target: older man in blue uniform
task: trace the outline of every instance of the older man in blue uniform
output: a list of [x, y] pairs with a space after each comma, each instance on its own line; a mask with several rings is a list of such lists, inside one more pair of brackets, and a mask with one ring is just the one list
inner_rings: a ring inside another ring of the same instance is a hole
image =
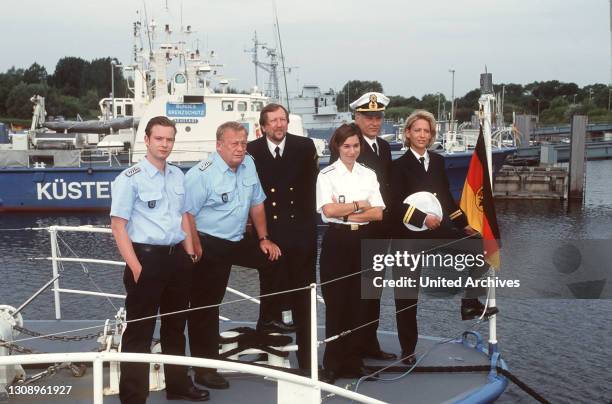
[[[142, 321], [133, 321], [140, 318], [155, 316], [159, 310], [162, 314], [186, 309], [189, 303], [188, 294], [191, 277], [190, 257], [195, 260], [185, 201], [184, 175], [180, 169], [167, 163], [167, 159], [172, 150], [176, 133], [175, 123], [163, 116], [153, 118], [148, 122], [145, 131], [146, 156], [137, 164], [121, 173], [114, 181], [112, 191], [111, 226], [119, 251], [126, 263], [123, 279], [127, 294], [125, 305], [128, 324], [122, 336], [122, 352], [149, 353], [155, 326], [155, 318]], [[145, 403], [148, 395], [149, 381], [149, 364], [121, 362], [120, 397], [122, 403]], [[164, 367], [168, 399], [203, 401], [208, 399], [209, 393], [194, 386], [188, 377], [186, 368], [168, 365]], [[186, 314], [175, 314], [161, 317], [161, 343], [163, 354], [184, 355]]]
[[[194, 249], [197, 262], [194, 269], [190, 299], [192, 308], [215, 305], [216, 307], [191, 311], [188, 318], [190, 347], [192, 356], [219, 359], [219, 341], [218, 304], [222, 301], [233, 264], [254, 268], [259, 271], [261, 295], [277, 291], [277, 284], [272, 263], [280, 257], [280, 248], [269, 239], [263, 202], [266, 196], [261, 186], [252, 157], [246, 155], [247, 139], [246, 129], [239, 122], [226, 122], [217, 129], [216, 153], [190, 169], [186, 175], [187, 198], [190, 205], [189, 213], [192, 232], [200, 237], [194, 237]], [[213, 369], [197, 368], [195, 378], [196, 382], [211, 388], [224, 389], [229, 387], [229, 382]], [[275, 311], [273, 298], [261, 298], [260, 324], [275, 323], [272, 316]], [[258, 240], [245, 236], [246, 223], [250, 215]]]

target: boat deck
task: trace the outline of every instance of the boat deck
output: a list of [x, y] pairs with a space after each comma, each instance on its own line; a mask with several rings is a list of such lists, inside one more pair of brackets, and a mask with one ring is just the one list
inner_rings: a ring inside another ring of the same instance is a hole
[[[489, 383], [487, 372], [473, 373], [384, 373], [379, 376], [385, 380], [361, 382], [357, 391], [374, 398], [391, 403], [409, 402], [420, 403], [439, 403], [453, 401], [467, 397]], [[478, 350], [460, 343], [444, 343], [443, 339], [421, 336], [417, 346], [418, 357], [426, 353], [417, 366], [451, 366], [490, 365], [490, 360], [486, 355]], [[218, 403], [233, 403], [247, 401], [253, 404], [277, 402], [277, 385], [275, 381], [254, 375], [234, 373], [226, 373], [231, 385], [230, 390], [211, 390], [211, 400]], [[10, 402], [87, 403], [92, 402], [92, 370], [90, 364], [83, 378], [73, 377], [69, 370], [61, 370], [55, 375], [44, 378], [31, 384], [41, 386], [72, 386], [70, 394], [64, 395], [10, 395]], [[86, 352], [97, 349], [96, 339], [83, 341], [57, 342], [37, 339], [20, 343], [27, 347], [46, 352]], [[49, 333], [98, 325], [102, 325], [104, 321], [70, 320], [35, 320], [26, 322], [25, 327], [35, 331]], [[389, 332], [379, 332], [379, 339], [383, 350], [400, 354], [396, 333]], [[150, 393], [149, 403], [166, 402], [164, 390]], [[240, 326], [253, 326], [253, 323], [235, 322], [222, 322], [220, 327], [224, 330]], [[323, 391], [324, 403], [347, 402], [351, 400], [336, 396], [329, 397]], [[357, 381], [349, 379], [340, 379], [336, 381], [337, 386], [345, 387], [352, 384], [351, 390]], [[40, 372], [45, 367], [33, 368], [31, 364], [25, 369], [28, 375]], [[393, 362], [367, 361], [368, 366], [387, 366]], [[118, 396], [105, 396], [105, 402], [112, 403], [119, 402]], [[105, 370], [104, 385], [108, 386], [109, 371]], [[74, 334], [83, 335], [99, 330], [86, 330]], [[319, 328], [319, 339], [323, 339], [323, 330]], [[295, 366], [295, 356], [291, 354], [290, 360]], [[319, 348], [319, 358], [322, 358], [323, 348]], [[408, 370], [408, 368], [398, 363], [401, 368]], [[20, 334], [19, 339], [28, 337]], [[505, 378], [502, 382], [505, 387]]]

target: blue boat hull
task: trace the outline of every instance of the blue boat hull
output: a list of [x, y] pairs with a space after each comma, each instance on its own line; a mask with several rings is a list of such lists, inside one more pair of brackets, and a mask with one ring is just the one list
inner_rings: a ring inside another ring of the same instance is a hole
[[[109, 210], [111, 202], [111, 184], [115, 177], [126, 167], [99, 167], [94, 166], [83, 168], [46, 168], [42, 169], [20, 168], [0, 168], [0, 211], [68, 211]], [[458, 200], [461, 194], [472, 152], [445, 154], [446, 167], [453, 196]], [[493, 158], [495, 173], [500, 168], [507, 155], [512, 153], [515, 149], [506, 149], [493, 152]], [[328, 158], [322, 158], [320, 163], [323, 167], [328, 164]], [[403, 152], [394, 152], [394, 158], [400, 156]], [[182, 166], [183, 171], [189, 170], [190, 166]]]

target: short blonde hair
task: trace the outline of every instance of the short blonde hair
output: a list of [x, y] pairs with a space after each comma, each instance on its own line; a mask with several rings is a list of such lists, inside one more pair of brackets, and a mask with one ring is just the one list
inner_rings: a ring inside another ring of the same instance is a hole
[[409, 139], [405, 135], [406, 133], [417, 120], [423, 119], [429, 122], [430, 128], [431, 138], [427, 146], [427, 148], [431, 147], [435, 141], [436, 133], [436, 128], [437, 124], [435, 118], [432, 113], [425, 110], [416, 110], [410, 114], [406, 120], [403, 130], [403, 135], [404, 144], [408, 147], [410, 147], [410, 143]]

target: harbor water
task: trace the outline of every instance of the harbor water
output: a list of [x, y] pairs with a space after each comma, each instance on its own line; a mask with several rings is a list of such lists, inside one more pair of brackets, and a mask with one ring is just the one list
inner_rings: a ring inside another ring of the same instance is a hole
[[[514, 374], [553, 403], [610, 403], [612, 399], [612, 300], [604, 293], [602, 298], [579, 299], [557, 292], [559, 285], [540, 285], [539, 292], [521, 296], [500, 292], [497, 301], [500, 311], [498, 318], [498, 339], [500, 351]], [[508, 251], [514, 240], [525, 243], [548, 241], [552, 243], [568, 240], [597, 240], [612, 247], [612, 160], [587, 162], [586, 198], [583, 204], [554, 200], [513, 200], [496, 202], [498, 221], [502, 235], [502, 261], [529, 268], [529, 272], [507, 267], [507, 272], [520, 274], [521, 282], [534, 285], [540, 274], [527, 264], [539, 260], [538, 250]], [[45, 258], [51, 254], [48, 232], [20, 229], [55, 225], [110, 225], [108, 214], [60, 214], [0, 213], [0, 304], [19, 305], [51, 278], [51, 263]], [[449, 299], [432, 299], [422, 294], [419, 306], [419, 330], [421, 334], [445, 337], [458, 336], [474, 323], [460, 321], [459, 296]], [[69, 263], [60, 268], [63, 288], [95, 290], [123, 294], [122, 268], [89, 264], [85, 266]], [[80, 234], [60, 234], [59, 244], [62, 255], [120, 260], [111, 235]], [[62, 299], [62, 317], [71, 319], [112, 318], [121, 300], [63, 294]], [[48, 289], [23, 311], [25, 319], [50, 319], [54, 317], [53, 294]], [[234, 270], [229, 285], [251, 295], [259, 293], [256, 272], [247, 270]], [[250, 303], [243, 302], [222, 307], [221, 314], [234, 320], [256, 320], [256, 308]], [[394, 304], [391, 293], [384, 292], [381, 310], [381, 329], [395, 330]], [[532, 402], [531, 398], [511, 384], [498, 403]], [[599, 276], [608, 291], [612, 284], [612, 265], [610, 261], [600, 263], [605, 275]], [[488, 325], [484, 322], [474, 328], [488, 338]], [[228, 294], [225, 300], [237, 298]]]

